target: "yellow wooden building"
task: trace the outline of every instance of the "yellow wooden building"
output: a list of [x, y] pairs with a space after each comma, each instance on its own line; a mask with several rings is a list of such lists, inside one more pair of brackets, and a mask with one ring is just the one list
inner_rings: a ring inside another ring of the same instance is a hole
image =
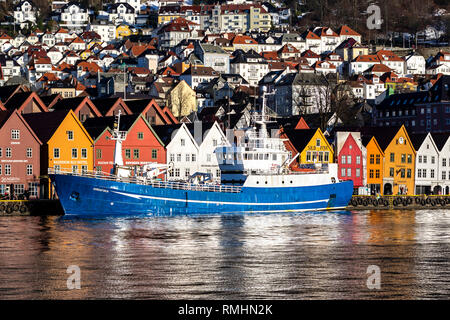
[[384, 150], [385, 157], [383, 183], [384, 194], [389, 193], [392, 189], [392, 194], [403, 194], [412, 195], [414, 194], [415, 172], [415, 163], [416, 151], [403, 124]]
[[384, 171], [383, 167], [384, 163], [384, 153], [377, 141], [375, 137], [372, 137], [365, 146], [366, 148], [366, 166], [367, 170], [366, 173], [367, 181], [367, 185], [372, 193], [375, 194], [379, 193], [382, 194], [383, 192], [383, 175]]
[[297, 129], [280, 129], [280, 137], [284, 139], [289, 139], [285, 143], [287, 149], [291, 152], [293, 157], [299, 154], [297, 163], [302, 164], [327, 163], [334, 163], [334, 150], [327, 140], [320, 128], [316, 129], [305, 129], [301, 130]]
[[[53, 112], [39, 113], [35, 113], [24, 115], [25, 119], [42, 142], [41, 157], [41, 178], [47, 180], [48, 168], [52, 168], [56, 171], [68, 171], [76, 173], [93, 170], [93, 140], [72, 110], [62, 110]], [[45, 186], [43, 192], [42, 196], [47, 197], [52, 197], [54, 193], [49, 182], [41, 181], [41, 186]]]

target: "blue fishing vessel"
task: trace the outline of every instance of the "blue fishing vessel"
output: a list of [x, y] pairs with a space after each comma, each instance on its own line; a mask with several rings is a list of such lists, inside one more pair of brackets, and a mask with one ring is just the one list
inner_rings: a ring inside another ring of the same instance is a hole
[[[250, 128], [239, 140], [218, 147], [215, 151], [221, 173], [221, 183], [213, 182], [207, 174], [197, 172], [185, 181], [168, 181], [162, 178], [169, 170], [173, 170], [173, 164], [149, 164], [138, 167], [123, 167], [122, 152], [122, 143], [126, 138], [126, 133], [119, 131], [116, 124], [112, 139], [116, 140], [113, 172], [109, 174], [90, 172], [73, 173], [69, 172], [56, 172], [50, 167], [49, 175], [66, 215], [127, 215], [146, 214], [150, 215], [203, 214], [294, 212], [339, 209], [345, 208], [350, 200], [353, 192], [353, 181], [339, 181], [336, 164], [317, 164], [305, 172], [292, 171], [288, 168], [298, 155], [294, 157], [285, 149], [283, 139], [269, 136], [266, 125], [271, 120], [266, 116], [264, 102], [261, 114], [255, 116], [255, 127]], [[117, 122], [121, 121], [119, 113]]]

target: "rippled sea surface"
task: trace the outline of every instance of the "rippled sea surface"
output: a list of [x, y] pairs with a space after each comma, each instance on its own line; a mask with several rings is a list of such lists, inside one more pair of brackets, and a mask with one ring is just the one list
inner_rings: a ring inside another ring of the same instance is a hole
[[[450, 210], [382, 211], [369, 211], [255, 215], [219, 215], [187, 217], [99, 217], [87, 219], [59, 217], [0, 217], [0, 299], [8, 299], [368, 299], [372, 298], [389, 299], [448, 299], [450, 295]], [[75, 264], [81, 269], [81, 290], [67, 290], [67, 267]], [[381, 271], [381, 287], [371, 291], [366, 286], [368, 265], [377, 265]]]

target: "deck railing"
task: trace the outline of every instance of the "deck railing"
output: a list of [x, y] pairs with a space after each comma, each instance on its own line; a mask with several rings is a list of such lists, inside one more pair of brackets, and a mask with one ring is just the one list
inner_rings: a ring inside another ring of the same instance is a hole
[[101, 172], [89, 171], [78, 172], [64, 171], [60, 170], [56, 171], [52, 168], [48, 168], [48, 174], [57, 174], [79, 176], [104, 180], [135, 184], [144, 185], [148, 185], [157, 188], [176, 189], [180, 190], [199, 191], [213, 192], [234, 193], [239, 193], [243, 190], [241, 186], [231, 186], [216, 184], [196, 184], [183, 181], [167, 181], [151, 180], [140, 177], [120, 177], [106, 173]]

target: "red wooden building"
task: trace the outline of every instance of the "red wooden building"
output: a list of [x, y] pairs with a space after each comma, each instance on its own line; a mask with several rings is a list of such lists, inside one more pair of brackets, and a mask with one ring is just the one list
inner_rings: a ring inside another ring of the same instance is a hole
[[350, 132], [346, 133], [342, 132], [346, 137], [344, 136], [342, 140], [343, 144], [338, 151], [336, 162], [338, 163], [338, 178], [342, 180], [352, 180], [354, 184], [354, 188], [358, 188], [364, 186], [364, 157], [362, 149], [357, 141], [358, 137], [355, 138], [355, 133]]
[[40, 157], [40, 148], [42, 144], [35, 133], [17, 110], [10, 111], [0, 111], [0, 194], [8, 193], [10, 195], [13, 190], [15, 195], [23, 194], [27, 189], [32, 199], [38, 197], [39, 193]]
[[[135, 115], [126, 115], [120, 117], [120, 131], [127, 131], [127, 138], [122, 144], [122, 154], [124, 165], [141, 165], [153, 162], [162, 163], [166, 163], [166, 154], [165, 147], [163, 143], [156, 134], [151, 126], [140, 113]], [[94, 164], [95, 170], [99, 172], [110, 173], [114, 162], [114, 155], [115, 141], [111, 140], [112, 132], [114, 126], [115, 116], [110, 117], [94, 118], [87, 119], [84, 123], [85, 127], [94, 140]]]

